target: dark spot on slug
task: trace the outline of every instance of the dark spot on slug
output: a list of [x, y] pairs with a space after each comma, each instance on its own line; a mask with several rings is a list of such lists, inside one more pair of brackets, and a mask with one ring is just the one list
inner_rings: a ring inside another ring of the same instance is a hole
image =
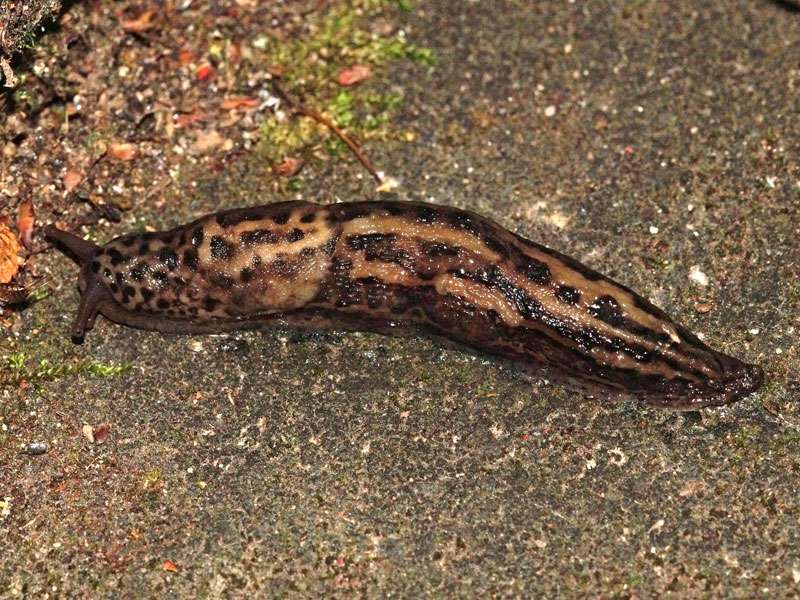
[[345, 275], [352, 269], [353, 265], [352, 261], [347, 259], [338, 259], [338, 258], [333, 261], [332, 268], [334, 276]]
[[415, 271], [415, 266], [409, 253], [403, 250], [395, 250], [391, 248], [380, 248], [371, 249], [365, 250], [365, 259], [368, 261], [379, 261], [397, 264], [409, 270]]
[[267, 243], [268, 244], [275, 244], [280, 240], [280, 236], [272, 230], [266, 229], [257, 229], [253, 230], [247, 231], [241, 233], [240, 236], [241, 243], [246, 246], [250, 246]]
[[368, 277], [357, 278], [355, 281], [360, 284], [369, 285], [375, 285], [380, 284], [380, 279], [374, 276], [366, 276]]
[[198, 227], [192, 234], [192, 245], [198, 247], [203, 244], [204, 236], [204, 231], [202, 227]]
[[240, 277], [241, 281], [245, 283], [249, 282], [252, 278], [253, 274], [253, 270], [247, 267], [244, 267], [240, 272]]
[[159, 298], [156, 304], [159, 309], [164, 310], [168, 309], [170, 305], [169, 301], [163, 298]]
[[570, 305], [574, 305], [577, 304], [581, 296], [580, 292], [576, 288], [566, 285], [560, 285], [556, 292], [556, 296], [560, 301]]
[[125, 286], [122, 291], [125, 296], [129, 296], [132, 297], [136, 295], [136, 289], [131, 286]]
[[292, 261], [285, 258], [279, 257], [270, 263], [269, 268], [270, 272], [285, 278], [291, 278], [295, 276], [300, 266], [296, 261]]
[[534, 259], [529, 259], [529, 262], [522, 267], [523, 272], [527, 278], [537, 284], [545, 285], [551, 282], [551, 274], [548, 265]]
[[300, 222], [306, 224], [310, 223], [314, 221], [316, 216], [315, 213], [310, 213], [303, 215], [300, 220]]
[[305, 236], [304, 232], [298, 228], [294, 228], [287, 236], [286, 238], [289, 243], [298, 242], [296, 241], [302, 240]]
[[363, 250], [369, 248], [374, 248], [380, 245], [387, 245], [393, 243], [396, 238], [395, 234], [389, 234], [373, 233], [371, 234], [362, 234], [349, 236], [346, 241], [349, 248], [353, 250]]
[[316, 248], [310, 247], [306, 247], [300, 252], [300, 256], [304, 259], [308, 259], [316, 253]]
[[428, 224], [434, 222], [436, 217], [436, 211], [430, 207], [422, 206], [416, 208], [415, 215], [416, 213], [416, 219], [418, 222]]
[[148, 288], [145, 287], [141, 289], [142, 296], [145, 302], [149, 303], [152, 299], [154, 296], [154, 292]]
[[206, 297], [203, 301], [203, 307], [206, 311], [210, 312], [214, 311], [216, 307], [219, 303], [219, 301], [211, 297]]
[[250, 221], [263, 219], [266, 211], [264, 207], [249, 207], [249, 208], [230, 210], [216, 215], [216, 222], [222, 227], [226, 227], [233, 226], [245, 221]]
[[136, 236], [130, 235], [132, 236], [126, 236], [122, 238], [120, 240], [122, 244], [126, 247], [131, 247], [135, 244], [137, 240]]
[[219, 236], [212, 236], [209, 245], [212, 258], [219, 260], [228, 260], [232, 258], [235, 252], [233, 245], [229, 243]]
[[149, 243], [145, 241], [140, 244], [138, 251], [139, 256], [143, 256], [148, 254], [149, 252]]
[[209, 279], [211, 283], [223, 289], [230, 289], [233, 285], [234, 282], [232, 277], [223, 273], [215, 272], [210, 275]]
[[364, 216], [370, 214], [371, 210], [369, 207], [361, 204], [344, 204], [340, 205], [335, 205], [329, 216], [329, 220], [338, 220], [345, 222], [353, 220]]
[[168, 270], [172, 270], [178, 267], [178, 258], [175, 252], [171, 249], [165, 247], [158, 251], [156, 255], [157, 260], [167, 267]]
[[106, 268], [105, 268], [103, 272], [104, 277], [107, 279], [111, 279], [113, 275], [110, 269]]
[[120, 264], [126, 260], [120, 251], [115, 248], [110, 248], [106, 250], [106, 254], [110, 257], [110, 261], [112, 266], [116, 266]]
[[91, 264], [90, 268], [93, 273], [98, 273], [101, 265], [100, 265], [99, 261], [95, 260]]
[[449, 216], [449, 220], [451, 224], [458, 228], [469, 232], [476, 235], [479, 233], [479, 228], [474, 219], [471, 215], [458, 211], [452, 211]]
[[192, 248], [185, 251], [183, 257], [183, 261], [186, 266], [190, 269], [194, 271], [198, 270], [198, 255], [195, 249]]
[[339, 234], [335, 234], [321, 247], [321, 251], [326, 255], [331, 256], [334, 252], [339, 238]]
[[117, 284], [115, 283], [112, 283], [108, 286], [115, 295], [119, 290], [119, 288]]
[[166, 272], [162, 271], [156, 271], [152, 273], [152, 278], [158, 282], [163, 283], [167, 280], [167, 276]]
[[450, 246], [442, 243], [435, 242], [433, 243], [423, 243], [423, 250], [427, 256], [434, 258], [444, 256], [456, 257], [459, 253], [459, 248]]
[[133, 266], [130, 270], [130, 275], [133, 280], [138, 281], [142, 281], [144, 277], [147, 268], [145, 264], [140, 262]]
[[115, 275], [115, 280], [118, 285], [121, 285], [123, 281], [123, 276], [121, 272], [116, 272]]
[[272, 217], [272, 220], [277, 224], [282, 225], [287, 223], [290, 217], [291, 211], [286, 210], [276, 212]]
[[381, 209], [391, 216], [406, 216], [407, 211], [405, 206], [401, 206], [394, 203], [382, 202], [380, 205]]
[[616, 299], [610, 296], [602, 296], [594, 301], [588, 308], [589, 312], [592, 316], [601, 320], [614, 327], [619, 327], [624, 321], [624, 317], [621, 312], [619, 305]]
[[484, 244], [491, 250], [501, 255], [505, 254], [507, 250], [505, 245], [498, 239], [493, 236], [489, 235], [484, 235], [483, 240]]

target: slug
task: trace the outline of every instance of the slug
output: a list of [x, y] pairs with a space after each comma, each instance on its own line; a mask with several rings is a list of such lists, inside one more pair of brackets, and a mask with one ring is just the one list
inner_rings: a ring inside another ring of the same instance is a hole
[[391, 335], [423, 334], [494, 355], [538, 373], [667, 408], [687, 410], [737, 401], [761, 387], [762, 369], [715, 351], [635, 292], [569, 257], [517, 235], [476, 214], [449, 207], [422, 203], [377, 201], [327, 205], [290, 202], [219, 212], [166, 232], [123, 235], [101, 247], [49, 225], [45, 235], [60, 245], [80, 263], [80, 305], [71, 332], [77, 342], [92, 328], [98, 313], [119, 324], [168, 333], [202, 334], [268, 326], [361, 330]]

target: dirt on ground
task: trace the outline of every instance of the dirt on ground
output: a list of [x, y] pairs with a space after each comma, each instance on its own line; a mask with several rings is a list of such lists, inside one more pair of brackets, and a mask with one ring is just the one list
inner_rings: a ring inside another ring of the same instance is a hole
[[33, 47], [41, 33], [45, 31], [45, 24], [56, 20], [61, 9], [61, 0], [9, 0], [0, 4], [0, 81], [5, 88], [14, 88], [19, 82], [14, 70], [13, 62], [17, 55]]
[[[596, 2], [254, 1], [137, 3], [97, 1], [70, 3], [51, 27], [14, 58], [17, 86], [0, 95], [0, 278], [0, 595], [12, 597], [181, 596], [293, 596], [796, 597], [800, 586], [800, 358], [800, 243], [800, 19], [792, 2], [742, 1], [720, 3]], [[377, 198], [436, 202], [474, 210], [531, 239], [568, 254], [641, 292], [720, 350], [765, 367], [768, 382], [757, 394], [730, 406], [678, 414], [635, 402], [603, 403], [468, 353], [443, 348], [430, 341], [354, 333], [243, 332], [221, 336], [167, 336], [124, 328], [100, 319], [81, 346], [68, 339], [77, 301], [75, 267], [41, 238], [41, 226], [52, 222], [100, 243], [122, 233], [165, 229], [220, 209], [294, 199], [326, 203]], [[290, 110], [273, 82], [350, 134], [380, 171], [395, 183], [384, 192], [330, 128]]]

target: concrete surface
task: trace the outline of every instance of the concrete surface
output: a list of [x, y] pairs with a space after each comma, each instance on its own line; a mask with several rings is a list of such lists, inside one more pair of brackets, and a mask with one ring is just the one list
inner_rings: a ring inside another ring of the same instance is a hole
[[[379, 86], [402, 91], [405, 101], [396, 127], [416, 133], [416, 139], [370, 145], [373, 162], [404, 182], [398, 198], [423, 199], [475, 209], [530, 237], [579, 258], [645, 294], [724, 351], [764, 365], [770, 381], [762, 392], [733, 406], [693, 413], [670, 413], [631, 403], [607, 405], [421, 339], [394, 340], [368, 334], [245, 333], [215, 337], [165, 337], [99, 322], [83, 346], [72, 347], [66, 337], [76, 304], [73, 267], [55, 253], [46, 260], [60, 284], [54, 294], [31, 307], [15, 343], [56, 360], [130, 366], [125, 372], [99, 377], [82, 370], [24, 389], [0, 388], [0, 514], [0, 593], [7, 596], [266, 597], [272, 596], [467, 597], [795, 597], [800, 589], [800, 423], [797, 332], [800, 327], [799, 150], [800, 22], [797, 14], [771, 2], [732, 2], [437, 2], [420, 3], [401, 18], [416, 42], [434, 48], [439, 63], [430, 70], [399, 64]], [[150, 223], [166, 227], [216, 208], [279, 200], [262, 182], [263, 169], [254, 158], [174, 194], [189, 199], [172, 211], [151, 214]], [[301, 196], [322, 201], [369, 198], [371, 185], [351, 162], [310, 165]], [[90, 444], [81, 428], [110, 424], [106, 443]], [[47, 442], [50, 450], [40, 457], [18, 452], [28, 442]], [[709, 277], [704, 288], [688, 278], [694, 265]], [[131, 220], [102, 232], [109, 236], [131, 228]]]

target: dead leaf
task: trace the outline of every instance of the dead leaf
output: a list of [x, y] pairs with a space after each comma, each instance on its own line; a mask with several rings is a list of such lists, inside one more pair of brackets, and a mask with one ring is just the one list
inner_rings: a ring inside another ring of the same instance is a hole
[[32, 238], [35, 219], [35, 213], [32, 199], [28, 199], [21, 203], [18, 209], [17, 220], [17, 229], [20, 240], [26, 249], [30, 250], [32, 246]]
[[267, 66], [267, 72], [273, 77], [278, 78], [282, 78], [286, 74], [287, 70], [283, 65], [276, 64], [272, 64]]
[[255, 99], [242, 97], [240, 98], [230, 98], [223, 100], [220, 106], [224, 110], [231, 110], [243, 107], [255, 107], [259, 105], [259, 101]]
[[360, 64], [356, 64], [339, 72], [337, 79], [339, 85], [347, 87], [360, 83], [370, 77], [371, 72], [368, 66]]
[[9, 283], [19, 270], [24, 261], [18, 254], [20, 250], [20, 245], [17, 236], [9, 229], [7, 225], [0, 223], [0, 283]]
[[200, 112], [195, 112], [191, 113], [181, 114], [175, 117], [175, 124], [182, 127], [196, 122], [203, 121], [207, 120], [207, 114]]
[[79, 185], [83, 178], [83, 173], [74, 170], [68, 169], [67, 170], [64, 175], [63, 180], [65, 191], [68, 195], [70, 193]]
[[134, 159], [138, 154], [137, 148], [134, 144], [126, 143], [111, 143], [108, 148], [108, 153], [115, 159], [123, 161], [128, 161]]
[[708, 313], [712, 310], [714, 305], [710, 301], [699, 300], [695, 302], [695, 310], [699, 313], [704, 314]]
[[96, 444], [102, 444], [106, 442], [108, 438], [110, 430], [110, 426], [107, 424], [100, 424], [94, 431], [94, 440]]
[[168, 559], [163, 562], [163, 570], [166, 571], [175, 573], [179, 570], [177, 565], [173, 562]]
[[204, 81], [212, 79], [215, 75], [215, 71], [213, 67], [209, 64], [204, 64], [198, 68], [197, 72], [197, 76], [200, 81]]
[[212, 129], [204, 132], [198, 132], [197, 137], [190, 149], [192, 152], [200, 154], [209, 152], [221, 146], [223, 146], [230, 140], [227, 140], [220, 135], [218, 131]]
[[143, 32], [153, 27], [154, 25], [153, 17], [155, 16], [155, 11], [151, 10], [142, 12], [137, 18], [129, 20], [121, 20], [120, 24], [125, 32], [138, 33]]
[[280, 164], [275, 167], [275, 172], [278, 176], [291, 177], [298, 173], [303, 164], [299, 159], [292, 157], [286, 157]]

